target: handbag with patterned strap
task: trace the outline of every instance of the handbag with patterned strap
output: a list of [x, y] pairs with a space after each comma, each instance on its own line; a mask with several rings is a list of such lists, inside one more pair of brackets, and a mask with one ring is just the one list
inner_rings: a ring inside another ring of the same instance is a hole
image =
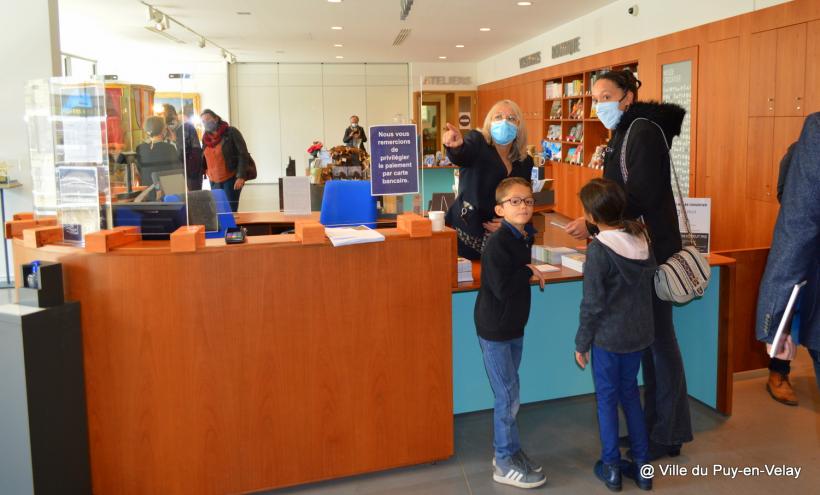
[[626, 184], [628, 174], [626, 163], [626, 146], [630, 131], [635, 121], [640, 120], [645, 120], [655, 125], [660, 131], [669, 154], [670, 166], [674, 177], [682, 214], [685, 223], [688, 245], [684, 245], [680, 251], [674, 254], [657, 268], [654, 279], [655, 290], [659, 299], [681, 304], [686, 303], [697, 297], [701, 297], [708, 286], [711, 273], [709, 265], [704, 255], [697, 250], [685, 207], [681, 190], [670, 149], [663, 129], [651, 119], [639, 118], [632, 122], [626, 132], [620, 154], [620, 165], [623, 178]]

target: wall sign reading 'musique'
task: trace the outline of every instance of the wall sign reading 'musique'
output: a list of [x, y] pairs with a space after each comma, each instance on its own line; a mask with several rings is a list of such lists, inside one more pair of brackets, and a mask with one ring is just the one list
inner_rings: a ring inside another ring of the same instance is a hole
[[552, 57], [553, 59], [568, 55], [571, 55], [580, 51], [580, 36], [572, 39], [552, 46]]

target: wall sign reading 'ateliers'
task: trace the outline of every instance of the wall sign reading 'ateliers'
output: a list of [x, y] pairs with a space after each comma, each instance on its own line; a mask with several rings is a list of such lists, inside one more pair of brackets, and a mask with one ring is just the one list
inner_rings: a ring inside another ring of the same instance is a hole
[[425, 76], [423, 80], [424, 85], [438, 86], [451, 85], [466, 85], [468, 86], [473, 84], [471, 77], [459, 76]]
[[419, 170], [417, 128], [412, 124], [373, 126], [369, 128], [371, 139], [371, 195], [393, 195], [419, 193]]

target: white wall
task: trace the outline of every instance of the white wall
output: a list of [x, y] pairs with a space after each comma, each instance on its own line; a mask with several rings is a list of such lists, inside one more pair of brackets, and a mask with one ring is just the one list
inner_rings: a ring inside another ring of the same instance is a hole
[[274, 182], [283, 174], [289, 157], [296, 159], [297, 175], [303, 175], [307, 164], [308, 155], [306, 151], [314, 140], [321, 140], [327, 148], [340, 145], [351, 115], [358, 114], [362, 127], [391, 123], [398, 117], [410, 119], [409, 92], [409, 73], [407, 64], [317, 64], [239, 63], [230, 68], [231, 123], [241, 130], [257, 165], [259, 176], [256, 183]]
[[[621, 47], [719, 20], [783, 3], [788, 0], [693, 0], [681, 1], [659, 0], [619, 0], [589, 14], [479, 62], [477, 66], [477, 83], [482, 84]], [[551, 59], [551, 46], [581, 36], [581, 50], [573, 55]], [[543, 63], [521, 70], [519, 66], [519, 57], [541, 50]], [[627, 13], [627, 8], [638, 4], [639, 16], [632, 16]]]
[[[4, 119], [0, 119], [0, 159], [20, 160], [21, 168], [16, 177], [24, 187], [4, 191], [7, 221], [15, 213], [33, 210], [27, 129], [24, 123], [25, 105], [25, 87], [26, 81], [60, 75], [59, 34], [57, 23], [57, 0], [32, 0], [24, 2], [4, 2], [3, 13], [6, 19], [12, 20], [0, 32], [0, 55], [4, 65], [0, 85], [0, 106], [3, 110]], [[0, 256], [0, 281], [5, 281], [4, 260]], [[7, 243], [11, 260], [11, 245]]]

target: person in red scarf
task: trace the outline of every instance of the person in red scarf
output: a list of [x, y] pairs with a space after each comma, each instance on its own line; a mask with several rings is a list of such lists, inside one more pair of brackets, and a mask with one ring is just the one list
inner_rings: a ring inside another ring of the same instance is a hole
[[244, 139], [239, 130], [231, 126], [212, 110], [206, 108], [201, 115], [201, 120], [205, 130], [202, 141], [204, 149], [203, 168], [210, 182], [211, 189], [223, 189], [233, 212], [237, 211], [242, 188], [245, 182], [247, 169], [250, 162], [250, 156]]

